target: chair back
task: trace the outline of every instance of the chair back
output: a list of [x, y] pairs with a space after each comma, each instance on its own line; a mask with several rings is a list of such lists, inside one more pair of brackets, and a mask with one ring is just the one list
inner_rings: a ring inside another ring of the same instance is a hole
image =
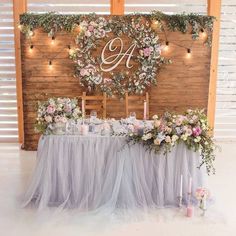
[[84, 101], [85, 113], [88, 111], [95, 110], [96, 110], [104, 120], [106, 117], [106, 95], [104, 92], [103, 95], [86, 95], [86, 92], [83, 92], [82, 99], [83, 103]]
[[146, 91], [146, 94], [142, 96], [136, 95], [128, 95], [128, 92], [126, 92], [125, 97], [125, 105], [126, 117], [128, 117], [130, 112], [135, 112], [137, 117], [137, 118], [142, 119], [144, 118], [144, 103], [146, 100], [146, 119], [149, 119], [149, 95]]

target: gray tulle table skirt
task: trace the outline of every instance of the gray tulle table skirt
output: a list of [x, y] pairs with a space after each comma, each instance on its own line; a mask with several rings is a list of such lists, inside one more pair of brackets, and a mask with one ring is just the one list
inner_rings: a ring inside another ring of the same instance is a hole
[[33, 205], [40, 209], [48, 207], [74, 208], [84, 211], [96, 210], [103, 207], [115, 209], [118, 208], [127, 209], [147, 207], [162, 207], [177, 206], [180, 187], [180, 176], [183, 175], [183, 202], [186, 202], [189, 176], [193, 178], [192, 193], [198, 187], [203, 185], [204, 170], [198, 168], [201, 159], [199, 153], [187, 149], [184, 144], [180, 144], [174, 147], [172, 151], [166, 155], [146, 151], [142, 145], [138, 144], [128, 146], [124, 137], [71, 136], [67, 135], [61, 136], [52, 135], [50, 136], [42, 136], [39, 141], [36, 166], [29, 186], [24, 199], [24, 206]]

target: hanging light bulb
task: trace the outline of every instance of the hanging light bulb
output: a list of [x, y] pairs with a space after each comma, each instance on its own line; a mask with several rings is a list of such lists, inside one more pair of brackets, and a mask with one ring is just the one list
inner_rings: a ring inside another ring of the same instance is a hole
[[207, 35], [207, 34], [204, 30], [204, 29], [199, 30], [201, 31], [201, 38], [205, 38]]
[[34, 45], [31, 44], [29, 50], [31, 53], [33, 51]]
[[52, 36], [51, 41], [52, 46], [55, 42], [55, 36]]
[[20, 24], [17, 26], [19, 30], [22, 30], [23, 26]]
[[166, 41], [165, 44], [164, 50], [167, 51], [168, 51], [169, 47], [169, 41]]
[[187, 58], [190, 58], [191, 56], [191, 49], [189, 47], [187, 50]]
[[52, 69], [52, 62], [53, 61], [49, 60], [48, 65], [49, 65], [49, 69]]

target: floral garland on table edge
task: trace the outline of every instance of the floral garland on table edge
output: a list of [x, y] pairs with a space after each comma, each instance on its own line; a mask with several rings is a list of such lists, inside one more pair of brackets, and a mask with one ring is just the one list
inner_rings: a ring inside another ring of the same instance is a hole
[[209, 133], [210, 129], [208, 125], [207, 118], [203, 110], [192, 110], [188, 109], [184, 115], [178, 115], [167, 112], [160, 118], [157, 115], [153, 116], [154, 121], [152, 129], [148, 129], [142, 134], [135, 132], [130, 132], [128, 135], [128, 142], [133, 144], [140, 143], [147, 147], [148, 150], [158, 152], [163, 150], [165, 154], [176, 144], [182, 142], [190, 149], [200, 152], [202, 159], [199, 168], [205, 163], [206, 169], [208, 174], [215, 173], [215, 169], [213, 165], [215, 158], [214, 152], [216, 147], [212, 138]]
[[37, 113], [37, 117], [35, 126], [35, 130], [37, 133], [50, 134], [52, 133], [54, 127], [53, 126], [54, 124], [61, 123], [66, 124], [70, 119], [75, 120], [79, 119], [82, 115], [82, 113], [80, 109], [77, 104], [79, 104], [78, 103], [77, 99], [63, 98], [50, 98], [46, 101], [42, 102], [38, 101]]
[[[124, 96], [125, 92], [138, 94], [142, 94], [148, 87], [157, 83], [156, 78], [158, 71], [163, 63], [170, 63], [170, 60], [165, 60], [161, 55], [161, 44], [157, 35], [150, 25], [151, 21], [158, 21], [161, 30], [164, 30], [164, 25], [167, 25], [168, 29], [174, 31], [179, 31], [186, 33], [190, 25], [192, 29], [192, 38], [197, 40], [199, 33], [204, 29], [211, 32], [213, 24], [214, 17], [208, 16], [203, 16], [195, 14], [185, 14], [167, 15], [158, 11], [153, 11], [150, 15], [144, 14], [140, 14], [120, 16], [115, 16], [111, 17], [107, 20], [103, 17], [97, 17], [96, 14], [84, 15], [57, 15], [53, 13], [39, 14], [26, 13], [20, 16], [21, 31], [29, 38], [33, 35], [33, 29], [42, 27], [50, 36], [54, 36], [57, 31], [64, 30], [71, 32], [79, 26], [80, 30], [76, 37], [76, 42], [79, 48], [70, 51], [69, 57], [74, 60], [76, 64], [75, 71], [75, 76], [80, 78], [80, 84], [90, 90], [99, 90], [106, 93], [110, 96], [117, 93], [120, 96]], [[102, 59], [93, 57], [91, 51], [97, 48], [99, 42], [103, 40], [107, 37], [109, 32], [113, 33], [118, 37], [125, 33], [129, 37], [133, 38], [133, 42], [139, 50], [139, 54], [133, 58], [140, 66], [131, 78], [127, 73], [110, 73], [110, 76], [103, 78], [103, 74], [96, 66]], [[207, 42], [211, 42], [210, 37], [208, 33], [208, 38]]]

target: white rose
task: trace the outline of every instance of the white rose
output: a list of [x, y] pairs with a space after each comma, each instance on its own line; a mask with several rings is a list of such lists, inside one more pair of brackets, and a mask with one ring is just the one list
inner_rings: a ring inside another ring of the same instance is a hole
[[48, 123], [52, 122], [52, 117], [50, 116], [46, 116], [45, 119], [46, 122]]
[[158, 115], [154, 115], [152, 118], [155, 120], [158, 119]]
[[173, 135], [172, 138], [172, 142], [176, 142], [179, 138], [177, 135]]

